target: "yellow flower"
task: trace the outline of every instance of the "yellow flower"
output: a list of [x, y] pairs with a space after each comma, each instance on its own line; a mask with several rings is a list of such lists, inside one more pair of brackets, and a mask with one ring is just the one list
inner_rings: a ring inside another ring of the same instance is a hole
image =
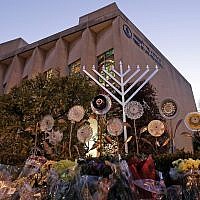
[[177, 170], [178, 172], [182, 173], [186, 172], [190, 170], [198, 170], [200, 167], [200, 161], [199, 159], [195, 160], [191, 158], [187, 159], [183, 159], [185, 160], [179, 159], [177, 160], [172, 163]]
[[184, 160], [183, 159], [179, 159], [172, 162], [172, 163], [174, 167], [177, 167], [179, 164], [180, 163]]
[[185, 123], [188, 129], [189, 129], [193, 131], [199, 130], [200, 128], [200, 112], [190, 112], [192, 113], [188, 113], [185, 118]]

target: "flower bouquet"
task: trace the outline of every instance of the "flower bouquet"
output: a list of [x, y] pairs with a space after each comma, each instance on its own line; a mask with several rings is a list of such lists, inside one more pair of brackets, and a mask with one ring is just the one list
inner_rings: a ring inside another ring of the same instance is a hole
[[200, 199], [200, 160], [198, 159], [195, 160], [191, 158], [187, 159], [179, 159], [175, 161], [172, 162], [172, 165], [175, 167], [170, 169], [170, 175], [173, 180], [177, 179], [177, 180], [181, 181], [182, 188], [184, 198], [187, 199]]
[[191, 158], [187, 159], [179, 159], [175, 161], [172, 162], [173, 166], [176, 168], [178, 172], [182, 173], [186, 173], [190, 171], [191, 170], [199, 170], [200, 168], [200, 161], [199, 159], [195, 160]]

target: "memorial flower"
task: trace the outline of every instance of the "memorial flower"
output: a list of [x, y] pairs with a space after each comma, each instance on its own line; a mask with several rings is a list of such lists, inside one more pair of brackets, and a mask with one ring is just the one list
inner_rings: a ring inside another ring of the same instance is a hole
[[122, 121], [118, 118], [113, 118], [109, 120], [107, 125], [107, 129], [110, 134], [114, 136], [119, 136], [123, 131], [123, 125]]
[[165, 131], [165, 127], [163, 123], [159, 120], [152, 120], [148, 125], [148, 131], [152, 136], [157, 137], [161, 136], [164, 132]]
[[74, 106], [69, 110], [68, 115], [68, 119], [73, 122], [79, 122], [83, 119], [85, 112], [83, 107], [78, 105], [76, 106]]
[[93, 133], [92, 129], [89, 125], [86, 125], [82, 126], [82, 127], [78, 129], [77, 134], [77, 139], [82, 143], [88, 142], [91, 138]]
[[139, 119], [141, 116], [142, 118], [142, 116], [144, 112], [142, 105], [138, 102], [136, 101], [130, 101], [130, 102], [126, 104], [125, 109], [125, 114], [126, 114], [128, 118], [132, 119], [136, 120], [134, 119]]
[[44, 116], [44, 117], [40, 123], [40, 127], [41, 131], [49, 131], [53, 128], [54, 124], [54, 120], [52, 116], [51, 115], [48, 115]]
[[177, 171], [177, 172], [181, 173], [185, 173], [190, 171], [191, 170], [196, 171], [194, 170], [199, 170], [200, 168], [200, 161], [199, 159], [195, 160], [191, 158], [187, 159], [180, 159], [172, 162], [173, 165]]
[[198, 112], [190, 112], [192, 113], [188, 113], [185, 118], [185, 123], [188, 129], [193, 130], [191, 131], [196, 131], [200, 130], [200, 113]]

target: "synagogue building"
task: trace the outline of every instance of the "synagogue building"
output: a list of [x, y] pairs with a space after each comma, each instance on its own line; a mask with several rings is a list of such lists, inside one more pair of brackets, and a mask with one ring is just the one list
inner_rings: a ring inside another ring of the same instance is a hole
[[[20, 38], [0, 44], [0, 94], [7, 93], [12, 87], [18, 85], [23, 79], [31, 79], [39, 73], [46, 73], [48, 77], [55, 70], [59, 70], [64, 77], [71, 73], [78, 73], [82, 71], [82, 66], [92, 73], [92, 66], [94, 65], [100, 69], [103, 65], [108, 68], [115, 65], [117, 70], [120, 61], [122, 61], [124, 70], [130, 65], [132, 71], [136, 70], [136, 66], [138, 65], [145, 70], [147, 65], [151, 68], [158, 67], [158, 72], [149, 82], [156, 88], [158, 105], [163, 99], [170, 98], [174, 99], [177, 103], [178, 107], [178, 112], [176, 116], [172, 121], [173, 129], [179, 119], [183, 119], [188, 112], [196, 111], [196, 108], [191, 86], [190, 84], [181, 74], [167, 59], [145, 36], [120, 10], [115, 3], [80, 17], [78, 25], [30, 44]], [[177, 133], [175, 138], [176, 148], [192, 151], [192, 140]], [[179, 132], [188, 131], [184, 123], [179, 126]]]

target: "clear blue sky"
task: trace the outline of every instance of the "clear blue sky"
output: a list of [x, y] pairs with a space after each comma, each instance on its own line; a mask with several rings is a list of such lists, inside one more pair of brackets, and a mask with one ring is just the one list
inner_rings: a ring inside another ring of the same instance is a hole
[[29, 43], [33, 42], [78, 24], [78, 19], [79, 17], [111, 3], [116, 2], [121, 11], [143, 32], [146, 36], [168, 59], [192, 85], [193, 90], [196, 102], [200, 105], [200, 0], [168, 0], [164, 1], [160, 0], [118, 0], [114, 1], [110, 0], [76, 0], [72, 1], [68, 0], [34, 0], [30, 1], [26, 0], [0, 0], [0, 43], [19, 37], [21, 37]]

